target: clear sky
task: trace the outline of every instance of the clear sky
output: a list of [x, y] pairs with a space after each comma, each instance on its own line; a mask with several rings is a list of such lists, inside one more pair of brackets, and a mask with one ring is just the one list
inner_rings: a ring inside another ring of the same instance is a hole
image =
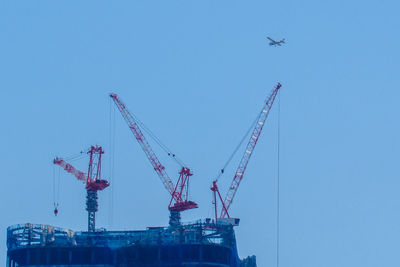
[[[1, 0], [0, 5], [0, 56], [1, 120], [0, 253], [0, 262], [5, 263], [6, 247], [6, 227], [27, 222], [48, 224], [79, 230], [87, 228], [84, 186], [68, 174], [60, 173], [60, 216], [53, 216], [53, 169], [53, 157], [75, 154], [95, 143], [105, 147], [103, 178], [111, 180], [112, 186], [99, 194], [100, 204], [96, 226], [111, 229], [142, 229], [148, 226], [167, 225], [169, 197], [120, 115], [114, 112], [107, 93], [117, 92], [130, 109], [193, 169], [191, 197], [200, 204], [200, 208], [183, 214], [184, 222], [212, 216], [210, 184], [262, 106], [262, 102], [277, 81], [281, 81], [280, 204], [280, 267], [400, 266], [400, 228], [399, 129], [400, 5], [397, 1], [319, 1], [315, 0], [293, 1], [181, 0], [143, 1], [83, 1]], [[259, 266], [276, 266], [276, 247], [278, 110], [275, 104], [232, 207], [231, 215], [242, 219], [236, 231], [240, 257], [256, 254]], [[239, 159], [235, 158], [221, 180], [220, 189], [225, 193]], [[281, 47], [270, 47], [265, 37], [286, 38], [287, 44]], [[161, 155], [170, 176], [176, 179], [178, 167]], [[115, 155], [111, 153], [110, 130], [115, 130]], [[74, 164], [86, 171], [87, 158]], [[113, 172], [109, 166], [112, 159], [116, 164]], [[115, 125], [110, 127], [110, 116]]]

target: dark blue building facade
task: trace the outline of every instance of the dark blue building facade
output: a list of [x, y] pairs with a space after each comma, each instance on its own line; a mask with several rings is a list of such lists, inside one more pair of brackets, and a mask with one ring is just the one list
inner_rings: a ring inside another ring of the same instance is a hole
[[76, 232], [69, 230], [45, 225], [23, 224], [9, 227], [7, 231], [7, 267], [24, 266], [119, 266], [123, 267], [178, 266], [211, 266], [230, 267], [255, 266], [255, 260], [240, 261], [237, 251], [236, 242], [232, 225], [226, 224], [219, 224], [198, 221], [194, 223], [172, 227], [158, 227], [140, 231], [114, 231]]

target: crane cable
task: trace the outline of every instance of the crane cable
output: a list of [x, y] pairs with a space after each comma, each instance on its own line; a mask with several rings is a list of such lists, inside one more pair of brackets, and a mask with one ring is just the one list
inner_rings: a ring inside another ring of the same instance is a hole
[[[230, 156], [227, 161], [224, 165], [222, 169], [220, 169], [220, 171], [215, 180], [216, 181], [218, 181], [220, 177], [224, 174], [225, 169], [229, 164], [234, 156], [237, 152], [250, 132], [254, 127], [254, 126], [257, 122], [260, 116], [258, 113], [255, 119], [237, 146]], [[264, 101], [265, 102], [266, 102], [268, 98]]]
[[184, 162], [163, 143], [142, 121], [138, 120], [140, 119], [135, 115], [131, 114], [134, 118], [138, 125], [157, 143], [168, 156], [172, 158], [175, 162], [181, 166], [181, 167], [186, 166]]
[[254, 120], [239, 143], [236, 147], [232, 153], [229, 157], [225, 164], [224, 164], [222, 169], [220, 169], [220, 171], [215, 180], [216, 181], [218, 181], [220, 177], [224, 174], [225, 169], [229, 164], [233, 158], [234, 156], [242, 145], [246, 138], [254, 127], [254, 126], [257, 122], [259, 116], [258, 114], [255, 120]]
[[276, 232], [277, 230], [276, 237], [277, 235], [276, 244], [277, 248], [276, 249], [276, 261], [277, 267], [279, 267], [279, 262], [280, 242], [280, 112], [281, 98], [280, 93], [279, 91], [278, 100], [278, 130], [277, 158], [277, 205], [276, 210], [277, 214], [277, 227]]
[[58, 208], [57, 207], [56, 200], [56, 188], [55, 169], [54, 164], [53, 167], [53, 199], [54, 209]]
[[[53, 166], [53, 199], [54, 211], [54, 215], [57, 216], [58, 212], [59, 201], [60, 191], [60, 175], [61, 177], [60, 169], [58, 172], [58, 181], [56, 181], [56, 172], [54, 164]], [[57, 190], [56, 188], [57, 186]]]
[[[58, 211], [60, 196], [60, 185], [61, 169], [58, 170], [58, 176], [56, 179], [55, 167], [53, 163], [53, 199], [54, 211], [54, 215], [57, 216], [58, 215]], [[86, 156], [89, 149], [85, 149], [87, 150], [83, 150], [76, 154], [63, 158], [63, 160], [70, 162], [72, 162], [81, 159]]]
[[113, 228], [114, 208], [114, 191], [115, 183], [114, 179], [115, 153], [115, 113], [115, 107], [112, 103], [112, 99], [110, 97], [109, 102], [109, 147], [110, 151], [109, 164], [109, 180], [110, 184], [113, 184], [109, 191], [109, 205], [108, 210], [109, 214], [108, 219], [109, 228]]
[[83, 150], [76, 154], [72, 155], [68, 157], [65, 157], [64, 160], [70, 162], [75, 161], [84, 157], [89, 150], [90, 149], [85, 149], [87, 150]]

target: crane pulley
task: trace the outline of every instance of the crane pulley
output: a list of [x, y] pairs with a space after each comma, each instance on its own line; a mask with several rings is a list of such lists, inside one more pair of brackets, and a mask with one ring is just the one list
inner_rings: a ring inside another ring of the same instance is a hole
[[[141, 129], [139, 121], [130, 113], [126, 106], [115, 93], [111, 93], [110, 96], [114, 102], [127, 124], [133, 134], [162, 182], [164, 186], [171, 195], [171, 199], [168, 208], [170, 211], [170, 225], [178, 225], [180, 222], [180, 212], [190, 209], [196, 208], [199, 206], [195, 202], [188, 200], [189, 190], [189, 178], [193, 175], [189, 168], [185, 166], [182, 166], [180, 171], [178, 180], [175, 186], [171, 179], [166, 172], [165, 167], [162, 165], [157, 156], [146, 139]], [[175, 153], [171, 155], [175, 158]]]
[[[225, 198], [223, 201], [217, 185], [217, 180], [214, 180], [211, 189], [213, 192], [213, 200], [215, 212], [215, 219], [228, 217], [230, 218], [228, 211], [237, 192], [239, 186], [247, 167], [249, 161], [259, 138], [262, 130], [273, 104], [278, 92], [281, 87], [281, 83], [277, 83], [265, 101], [264, 105], [262, 109], [257, 118], [256, 122], [249, 140], [243, 155], [234, 176]], [[218, 218], [218, 213], [217, 200], [219, 199], [221, 203], [221, 210]], [[224, 171], [224, 167], [221, 171], [223, 173]]]

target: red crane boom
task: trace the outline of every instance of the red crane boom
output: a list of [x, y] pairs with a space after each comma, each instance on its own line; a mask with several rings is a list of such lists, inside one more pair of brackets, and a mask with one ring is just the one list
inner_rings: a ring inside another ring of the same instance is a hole
[[115, 93], [111, 93], [110, 95], [133, 134], [156, 172], [161, 180], [164, 186], [171, 195], [171, 200], [168, 208], [171, 212], [170, 221], [170, 225], [176, 225], [180, 223], [180, 211], [196, 208], [199, 206], [194, 202], [188, 200], [189, 177], [193, 175], [189, 168], [182, 166], [180, 171], [178, 180], [175, 186], [170, 178], [167, 174], [164, 167], [161, 163], [144, 136], [139, 126], [137, 121], [124, 104]]
[[282, 85], [279, 82], [274, 88], [265, 101], [265, 103], [257, 119], [256, 123], [249, 140], [244, 153], [238, 166], [233, 179], [227, 193], [224, 201], [223, 201], [216, 183], [218, 181], [213, 181], [213, 185], [211, 189], [214, 193], [215, 217], [217, 221], [217, 195], [220, 200], [222, 205], [220, 214], [220, 218], [230, 217], [228, 211], [231, 205], [247, 167], [249, 161], [257, 143], [266, 120], [268, 116], [278, 92]]
[[61, 158], [56, 157], [53, 161], [54, 164], [58, 165], [64, 169], [64, 170], [73, 175], [79, 180], [86, 184], [87, 178], [86, 173], [83, 172], [77, 169], [70, 164], [65, 161]]

